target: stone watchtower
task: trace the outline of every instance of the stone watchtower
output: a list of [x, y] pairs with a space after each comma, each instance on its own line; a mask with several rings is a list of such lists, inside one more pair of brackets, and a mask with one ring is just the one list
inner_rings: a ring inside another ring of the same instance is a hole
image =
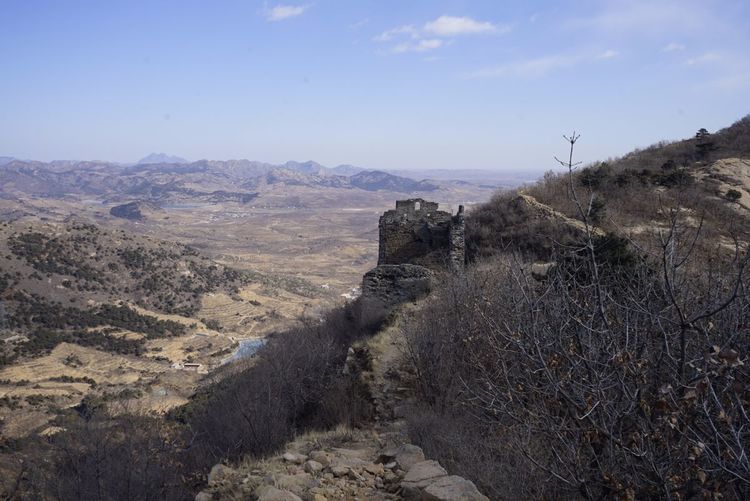
[[438, 210], [438, 204], [420, 199], [396, 201], [396, 209], [385, 212], [379, 220], [379, 251], [378, 266], [363, 276], [360, 321], [362, 325], [375, 325], [384, 319], [390, 310], [397, 305], [417, 299], [429, 293], [433, 280], [433, 270], [463, 269], [465, 259], [464, 220], [464, 208], [460, 206], [455, 216], [448, 212]]
[[459, 206], [458, 213], [454, 216], [449, 212], [438, 210], [438, 203], [425, 201], [421, 199], [410, 199], [396, 202], [396, 209], [385, 212], [379, 222], [379, 252], [378, 265], [395, 264], [416, 264], [432, 268], [448, 267], [454, 269], [463, 269], [465, 257], [465, 244], [464, 235], [465, 227], [463, 206]]

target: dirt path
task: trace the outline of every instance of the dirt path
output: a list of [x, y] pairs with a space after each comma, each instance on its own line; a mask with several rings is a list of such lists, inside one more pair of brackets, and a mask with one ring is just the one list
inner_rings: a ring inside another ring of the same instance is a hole
[[350, 350], [345, 371], [359, 378], [369, 389], [375, 411], [374, 424], [366, 429], [338, 428], [332, 431], [306, 433], [287, 445], [283, 454], [260, 461], [250, 459], [233, 467], [218, 464], [211, 470], [208, 487], [196, 496], [196, 501], [219, 499], [257, 499], [261, 501], [320, 501], [346, 499], [360, 500], [426, 499], [447, 501], [468, 500], [487, 500], [470, 481], [447, 473], [436, 461], [427, 460], [419, 447], [409, 444], [405, 421], [401, 417], [401, 410], [409, 398], [409, 391], [403, 383], [408, 374], [404, 372], [400, 327], [397, 322], [365, 342], [355, 343]]

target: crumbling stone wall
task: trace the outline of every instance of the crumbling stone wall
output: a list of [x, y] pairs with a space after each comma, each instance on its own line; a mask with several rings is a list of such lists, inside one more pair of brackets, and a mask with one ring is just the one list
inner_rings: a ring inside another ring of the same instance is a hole
[[450, 266], [454, 269], [458, 270], [463, 268], [465, 264], [465, 226], [464, 205], [459, 205], [457, 214], [452, 218], [449, 230], [450, 247], [449, 252]]
[[454, 216], [449, 212], [438, 210], [438, 204], [420, 199], [396, 201], [396, 210], [385, 211], [379, 222], [380, 241], [378, 266], [363, 276], [360, 321], [362, 325], [375, 325], [383, 320], [394, 306], [417, 299], [429, 293], [433, 278], [432, 270], [449, 268], [454, 269], [463, 269], [465, 259], [464, 218], [463, 206], [459, 206], [458, 213]]
[[438, 203], [425, 201], [421, 199], [410, 199], [396, 202], [396, 209], [387, 211], [381, 217], [379, 223], [379, 256], [378, 265], [393, 264], [416, 264], [434, 268], [445, 266], [456, 268], [463, 267], [465, 255], [463, 206], [459, 206], [458, 213], [454, 216], [449, 212], [438, 210]]
[[380, 265], [366, 273], [363, 278], [360, 317], [360, 325], [365, 326], [376, 325], [383, 320], [394, 306], [415, 300], [429, 293], [432, 282], [432, 273], [429, 269], [422, 266], [410, 264], [400, 264], [398, 265]]

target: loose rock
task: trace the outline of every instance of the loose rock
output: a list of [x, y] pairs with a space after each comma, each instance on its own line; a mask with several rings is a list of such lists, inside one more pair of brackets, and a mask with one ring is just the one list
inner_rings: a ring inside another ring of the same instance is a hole
[[228, 477], [235, 473], [235, 470], [225, 465], [221, 464], [215, 464], [212, 468], [208, 476], [208, 482], [209, 484], [217, 482]]
[[340, 466], [334, 466], [332, 467], [331, 468], [331, 473], [337, 478], [346, 476], [349, 472], [349, 468], [348, 467]]
[[309, 455], [309, 459], [316, 461], [325, 467], [328, 467], [330, 464], [330, 460], [328, 456], [329, 455], [322, 451], [312, 451]]
[[453, 475], [440, 478], [428, 485], [424, 490], [422, 496], [422, 500], [435, 501], [490, 501], [487, 497], [481, 494], [472, 482], [462, 477]]
[[281, 457], [286, 461], [295, 464], [301, 465], [307, 460], [307, 456], [297, 453], [291, 452], [287, 452]]
[[315, 460], [309, 460], [304, 463], [304, 471], [312, 475], [316, 475], [323, 470], [323, 465]]
[[401, 483], [402, 490], [405, 496], [410, 498], [419, 497], [422, 490], [439, 478], [447, 476], [446, 470], [441, 467], [439, 463], [433, 460], [429, 460], [414, 464], [406, 474]]
[[300, 497], [288, 491], [282, 490], [272, 486], [265, 485], [260, 487], [255, 491], [258, 501], [303, 501]]
[[388, 464], [389, 465], [395, 461], [404, 471], [408, 471], [415, 464], [424, 461], [425, 459], [424, 453], [420, 447], [410, 444], [405, 444], [395, 449], [382, 451], [380, 457], [379, 462]]

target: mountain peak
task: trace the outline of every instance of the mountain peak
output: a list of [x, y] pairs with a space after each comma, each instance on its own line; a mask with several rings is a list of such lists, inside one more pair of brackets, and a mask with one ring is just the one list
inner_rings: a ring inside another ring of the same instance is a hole
[[364, 190], [371, 191], [384, 190], [402, 192], [427, 191], [434, 191], [439, 187], [426, 181], [417, 181], [413, 179], [394, 175], [383, 171], [371, 170], [373, 171], [362, 171], [349, 177], [352, 185]]
[[190, 162], [183, 158], [176, 156], [169, 155], [164, 153], [152, 153], [137, 162], [140, 165], [149, 164], [170, 163], [185, 164]]
[[320, 164], [314, 161], [309, 160], [304, 162], [290, 161], [286, 162], [283, 167], [290, 169], [310, 175], [325, 176], [329, 173], [327, 168]]

